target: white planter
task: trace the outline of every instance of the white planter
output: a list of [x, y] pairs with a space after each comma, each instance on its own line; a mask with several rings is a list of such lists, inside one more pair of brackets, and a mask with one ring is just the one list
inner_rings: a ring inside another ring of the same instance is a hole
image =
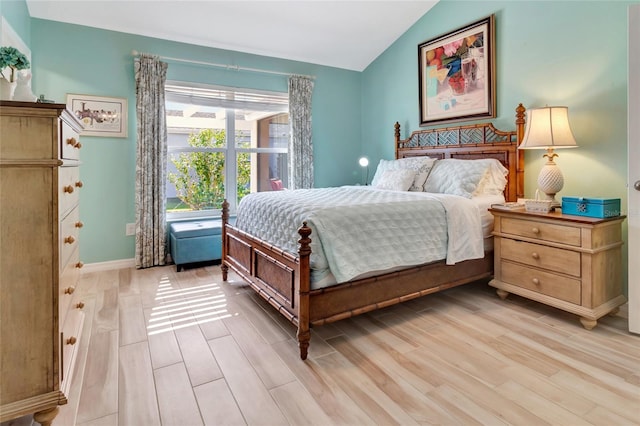
[[14, 91], [16, 86], [16, 82], [10, 82], [4, 78], [0, 78], [0, 100], [11, 100], [13, 97]]

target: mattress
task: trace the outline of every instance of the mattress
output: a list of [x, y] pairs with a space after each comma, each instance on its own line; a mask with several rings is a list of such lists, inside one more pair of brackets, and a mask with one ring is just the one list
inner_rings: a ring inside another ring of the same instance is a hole
[[492, 235], [494, 223], [494, 217], [488, 210], [492, 204], [497, 204], [504, 203], [505, 199], [503, 195], [483, 195], [481, 196], [476, 196], [471, 199], [477, 207], [480, 216], [483, 238], [483, 244], [485, 253], [493, 250], [493, 235]]
[[380, 272], [408, 267], [445, 259], [450, 264], [484, 256], [483, 222], [477, 202], [461, 197], [451, 195], [414, 192], [381, 190], [366, 186], [344, 186], [346, 187], [252, 193], [244, 197], [238, 206], [236, 227], [293, 254], [297, 254], [299, 236], [297, 230], [305, 221], [312, 230], [311, 281], [314, 289], [359, 278]]

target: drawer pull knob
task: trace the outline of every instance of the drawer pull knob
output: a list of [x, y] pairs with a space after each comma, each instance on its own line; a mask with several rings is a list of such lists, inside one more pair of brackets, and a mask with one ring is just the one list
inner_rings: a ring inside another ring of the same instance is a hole
[[82, 147], [81, 143], [76, 140], [76, 139], [72, 137], [73, 138], [68, 138], [66, 141], [68, 145], [70, 145], [74, 148], [79, 149]]
[[81, 188], [83, 187], [83, 185], [82, 181], [77, 181], [75, 184], [76, 187]]
[[74, 345], [77, 341], [76, 337], [72, 336], [66, 340], [66, 343], [69, 345]]
[[72, 236], [67, 236], [66, 238], [65, 236], [64, 242], [69, 244], [73, 244], [75, 242], [75, 238]]
[[79, 269], [83, 267], [84, 266], [83, 262], [80, 261], [76, 263], [75, 266], [75, 267]]
[[537, 227], [533, 227], [535, 228], [532, 228], [532, 232], [535, 234], [539, 234], [540, 232], [540, 231]]
[[75, 227], [78, 228], [82, 228], [84, 226], [83, 223], [84, 222], [79, 221], [75, 223]]
[[537, 286], [541, 284], [540, 283], [539, 279], [535, 278], [532, 279], [533, 284]]
[[538, 253], [534, 252], [532, 254], [532, 258], [538, 260], [540, 257]]
[[84, 304], [83, 302], [80, 302], [76, 304], [76, 308], [79, 309], [83, 309], [85, 305]]
[[75, 287], [73, 286], [69, 286], [64, 290], [64, 294], [68, 294], [70, 295], [74, 293], [75, 289]]
[[70, 194], [74, 192], [74, 190], [73, 186], [69, 185], [65, 186], [64, 185], [63, 191], [64, 193], [68, 193]]

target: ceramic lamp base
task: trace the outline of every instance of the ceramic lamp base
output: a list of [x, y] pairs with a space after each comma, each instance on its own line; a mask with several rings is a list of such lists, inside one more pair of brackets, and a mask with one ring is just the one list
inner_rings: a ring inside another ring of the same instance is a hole
[[547, 200], [551, 200], [553, 206], [559, 206], [560, 202], [556, 200], [555, 195], [562, 190], [564, 183], [564, 179], [561, 171], [557, 165], [552, 161], [545, 164], [541, 170], [537, 180], [540, 191], [545, 194]]

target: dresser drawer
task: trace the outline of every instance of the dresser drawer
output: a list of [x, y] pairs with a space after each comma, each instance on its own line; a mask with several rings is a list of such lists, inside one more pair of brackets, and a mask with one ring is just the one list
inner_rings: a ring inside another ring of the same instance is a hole
[[84, 318], [84, 312], [80, 309], [76, 308], [72, 308], [68, 313], [62, 329], [60, 346], [61, 348], [61, 371], [60, 378], [61, 382], [60, 389], [68, 396], [69, 389], [76, 357], [78, 351]]
[[547, 272], [534, 268], [512, 263], [504, 260], [500, 265], [501, 281], [507, 283], [555, 298], [569, 302], [578, 305], [581, 303], [581, 281]]
[[500, 238], [500, 248], [501, 258], [553, 271], [574, 276], [579, 278], [581, 275], [581, 255], [577, 252], [520, 241], [503, 238]]
[[59, 207], [60, 217], [62, 218], [73, 208], [79, 204], [79, 191], [82, 186], [79, 176], [79, 167], [59, 167]]
[[62, 272], [59, 283], [59, 322], [62, 327], [67, 313], [71, 305], [71, 302], [74, 297], [76, 287], [78, 283], [82, 264], [79, 259], [79, 250], [77, 246], [71, 255], [69, 260]]
[[72, 254], [77, 248], [79, 244], [79, 232], [81, 225], [79, 218], [79, 207], [76, 206], [62, 221], [60, 227], [60, 244], [61, 248], [60, 253], [61, 270], [63, 270], [69, 261]]
[[80, 152], [81, 144], [79, 141], [79, 134], [74, 130], [65, 122], [61, 120], [60, 122], [62, 127], [61, 134], [61, 151], [61, 158], [66, 159], [78, 160], [80, 157]]
[[579, 247], [581, 246], [581, 228], [574, 226], [557, 224], [545, 223], [527, 220], [504, 217], [501, 220], [500, 229], [503, 234], [510, 234], [517, 237], [523, 237], [564, 244]]

